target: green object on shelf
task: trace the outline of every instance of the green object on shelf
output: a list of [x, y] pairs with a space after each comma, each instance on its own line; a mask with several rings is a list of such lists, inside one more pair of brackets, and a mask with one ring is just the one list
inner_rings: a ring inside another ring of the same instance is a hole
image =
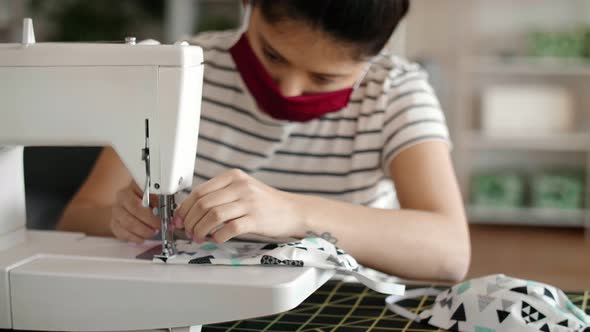
[[476, 206], [506, 208], [513, 208], [522, 207], [524, 203], [525, 184], [524, 177], [514, 172], [499, 172], [491, 173], [473, 175], [471, 183], [471, 191], [472, 203]]
[[529, 35], [530, 47], [530, 53], [535, 56], [558, 57], [583, 57], [587, 55], [588, 46], [587, 29], [582, 28], [581, 28], [562, 31], [541, 31], [533, 32]]
[[532, 177], [531, 185], [532, 203], [533, 207], [542, 208], [573, 209], [580, 209], [584, 207], [585, 185], [585, 180], [584, 173], [580, 171], [552, 171], [550, 172], [544, 172], [536, 174]]

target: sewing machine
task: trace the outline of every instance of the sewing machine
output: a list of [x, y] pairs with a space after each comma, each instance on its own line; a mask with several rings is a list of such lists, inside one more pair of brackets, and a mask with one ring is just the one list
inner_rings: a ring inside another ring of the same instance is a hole
[[[204, 324], [268, 315], [288, 310], [296, 306], [331, 277], [331, 273], [310, 268], [293, 268], [190, 266], [156, 264], [135, 257], [159, 244], [163, 247], [157, 254], [166, 257], [176, 253], [167, 225], [174, 208], [174, 194], [192, 184], [197, 142], [203, 69], [201, 48], [181, 43], [170, 45], [142, 44], [129, 37], [124, 43], [69, 44], [65, 43], [35, 43], [31, 20], [25, 20], [22, 43], [0, 44], [0, 147], [0, 219], [0, 329], [92, 331], [137, 330], [167, 328], [196, 331]], [[143, 203], [149, 207], [149, 193], [160, 195], [159, 207], [154, 210], [162, 220], [162, 241], [149, 241], [143, 245], [131, 245], [114, 239], [87, 236], [77, 233], [26, 230], [22, 147], [30, 145], [73, 145], [112, 146], [145, 193]]]

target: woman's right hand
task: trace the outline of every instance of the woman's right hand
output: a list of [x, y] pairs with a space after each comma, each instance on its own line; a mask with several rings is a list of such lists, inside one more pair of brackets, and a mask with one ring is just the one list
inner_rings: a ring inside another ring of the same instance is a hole
[[147, 208], [142, 206], [142, 191], [133, 180], [129, 186], [117, 192], [116, 201], [112, 207], [109, 228], [116, 238], [127, 241], [142, 244], [144, 241], [153, 237], [160, 231], [161, 225], [160, 219], [152, 213], [152, 208], [158, 205], [158, 195], [150, 195], [150, 207]]

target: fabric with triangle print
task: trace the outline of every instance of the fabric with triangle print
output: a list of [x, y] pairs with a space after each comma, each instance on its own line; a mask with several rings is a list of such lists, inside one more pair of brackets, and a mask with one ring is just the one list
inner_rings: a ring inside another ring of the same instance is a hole
[[330, 242], [322, 238], [306, 238], [292, 242], [282, 243], [268, 243], [237, 241], [231, 241], [221, 244], [206, 242], [202, 244], [197, 244], [189, 240], [176, 240], [177, 255], [163, 259], [159, 257], [152, 258], [155, 263], [178, 264], [187, 264], [195, 266], [218, 265], [241, 266], [259, 265], [269, 267], [293, 268], [312, 267], [327, 270], [334, 270], [340, 273], [352, 276], [369, 288], [377, 292], [388, 294], [404, 294], [405, 286], [391, 282], [379, 280], [359, 272], [360, 266], [353, 257]]
[[[530, 331], [555, 332], [585, 332], [590, 331], [590, 317], [572, 303], [562, 290], [546, 284], [509, 277], [501, 274], [497, 274], [466, 281], [443, 291], [434, 288], [409, 290], [406, 296], [389, 296], [386, 300], [388, 307], [397, 314], [406, 318], [425, 323], [449, 331], [474, 332], [526, 332]], [[432, 307], [418, 314], [410, 313], [399, 309], [397, 302], [410, 298], [419, 297], [426, 294], [438, 294]]]

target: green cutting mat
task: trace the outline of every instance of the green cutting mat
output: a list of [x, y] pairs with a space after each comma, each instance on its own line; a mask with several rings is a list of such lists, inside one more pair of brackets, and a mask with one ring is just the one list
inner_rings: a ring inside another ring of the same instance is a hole
[[[260, 318], [203, 326], [203, 332], [212, 332], [225, 331], [240, 332], [265, 331], [269, 332], [304, 331], [362, 332], [366, 331], [381, 332], [414, 332], [441, 331], [422, 324], [407, 320], [389, 311], [385, 305], [384, 300], [386, 296], [372, 291], [360, 284], [337, 281], [330, 281], [314, 293], [296, 308], [281, 314]], [[399, 304], [414, 311], [420, 311], [430, 307], [434, 302], [434, 297], [425, 296], [421, 299], [404, 301]], [[590, 315], [589, 291], [583, 293], [568, 293], [571, 301]], [[408, 287], [409, 290], [417, 287]]]

